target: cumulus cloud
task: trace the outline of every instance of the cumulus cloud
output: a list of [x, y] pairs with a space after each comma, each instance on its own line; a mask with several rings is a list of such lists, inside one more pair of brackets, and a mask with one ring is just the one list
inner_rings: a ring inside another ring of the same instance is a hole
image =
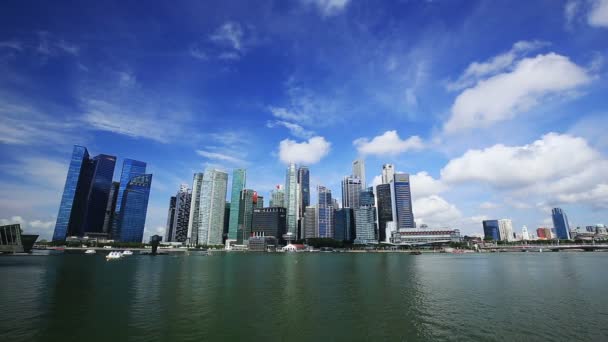
[[451, 109], [451, 115], [444, 127], [446, 132], [450, 133], [477, 127], [486, 127], [497, 122], [513, 118], [517, 115], [528, 110], [537, 105], [549, 96], [555, 96], [572, 91], [590, 82], [592, 78], [585, 69], [570, 61], [568, 57], [552, 53], [529, 58], [521, 59], [512, 70], [501, 73], [480, 81], [473, 87], [467, 89], [458, 95]]
[[309, 5], [314, 5], [319, 11], [322, 15], [326, 17], [336, 15], [342, 12], [346, 7], [351, 0], [301, 0], [304, 4]]
[[319, 136], [315, 136], [303, 142], [299, 143], [293, 140], [285, 139], [280, 142], [279, 149], [279, 157], [282, 162], [287, 163], [294, 163], [311, 165], [318, 162], [329, 153], [332, 144], [323, 137]]
[[37, 219], [29, 220], [21, 216], [13, 216], [9, 218], [4, 218], [0, 219], [0, 225], [19, 224], [21, 228], [25, 234], [35, 234], [40, 235], [40, 239], [48, 239], [51, 237], [56, 221], [55, 219], [45, 220]]
[[415, 199], [438, 194], [446, 190], [446, 186], [439, 180], [434, 178], [424, 171], [422, 171], [415, 174], [410, 175], [410, 179], [412, 196]]
[[414, 216], [418, 225], [422, 224], [426, 224], [432, 227], [442, 227], [453, 226], [455, 222], [460, 220], [462, 216], [461, 212], [452, 204], [451, 204], [441, 197], [436, 195], [429, 196], [414, 200], [413, 203]]
[[242, 39], [243, 41], [243, 30], [240, 24], [236, 22], [229, 21], [223, 24], [210, 35], [209, 39], [221, 45], [225, 45], [233, 49], [238, 51], [242, 50], [243, 46]]
[[421, 138], [417, 136], [412, 136], [408, 139], [402, 140], [394, 129], [393, 131], [386, 131], [385, 133], [370, 140], [367, 138], [360, 138], [353, 141], [353, 145], [355, 145], [359, 153], [363, 155], [377, 155], [381, 156], [386, 155], [395, 155], [412, 150], [419, 150], [425, 147]]
[[608, 0], [594, 0], [592, 6], [588, 16], [588, 21], [589, 25], [597, 27], [608, 27]]

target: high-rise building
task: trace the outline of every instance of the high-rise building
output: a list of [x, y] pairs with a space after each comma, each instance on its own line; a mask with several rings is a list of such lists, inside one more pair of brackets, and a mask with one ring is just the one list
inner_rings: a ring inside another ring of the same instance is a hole
[[365, 189], [360, 192], [360, 201], [359, 206], [367, 206], [365, 207], [374, 206], [375, 208], [375, 198], [373, 190], [373, 186]]
[[232, 182], [231, 199], [231, 208], [229, 224], [228, 239], [235, 240], [237, 239], [237, 235], [239, 218], [239, 208], [240, 203], [239, 200], [242, 191], [246, 185], [246, 169], [234, 169], [233, 172]]
[[365, 163], [363, 159], [357, 159], [353, 161], [352, 166], [352, 176], [353, 176], [360, 179], [361, 181], [361, 189], [367, 188], [366, 187], [366, 180]]
[[570, 229], [568, 219], [566, 213], [560, 208], [552, 208], [552, 219], [554, 227], [556, 231], [556, 235], [558, 239], [570, 239]]
[[382, 184], [388, 184], [393, 181], [394, 177], [394, 166], [391, 164], [383, 164], [382, 169]]
[[334, 239], [341, 241], [350, 241], [352, 242], [355, 238], [355, 231], [353, 209], [351, 208], [342, 208], [334, 211], [334, 218], [335, 224], [334, 235]]
[[375, 207], [361, 207], [354, 209], [354, 221], [355, 225], [356, 237], [354, 241], [355, 244], [368, 244], [377, 242], [375, 234], [375, 223], [376, 219], [375, 214]]
[[91, 159], [86, 147], [75, 145], [73, 150], [55, 227], [53, 241], [65, 240], [67, 236], [82, 236], [87, 232], [102, 233], [103, 229], [106, 209], [111, 187], [116, 157], [101, 154]]
[[195, 173], [193, 179], [190, 213], [189, 218], [187, 239], [187, 243], [191, 245], [198, 245], [198, 233], [201, 226], [200, 205], [201, 204], [202, 186], [204, 177], [204, 173]]
[[231, 202], [226, 202], [224, 214], [224, 219], [223, 234], [222, 233], [223, 240], [224, 245], [225, 243], [225, 242], [228, 237], [229, 225]]
[[239, 199], [239, 214], [238, 219], [237, 242], [239, 244], [246, 244], [248, 240], [251, 235], [252, 227], [253, 211], [256, 206], [257, 198], [257, 193], [253, 190], [249, 189], [245, 189], [241, 191]]
[[129, 159], [125, 159], [123, 162], [117, 198], [114, 217], [115, 217], [112, 227], [111, 237], [115, 239], [118, 237], [122, 236], [120, 229], [121, 225], [119, 221], [120, 213], [124, 199], [124, 193], [130, 181], [134, 178], [138, 176], [144, 175], [146, 171], [146, 163], [140, 161]]
[[[176, 196], [171, 197], [165, 241], [172, 242], [186, 242], [188, 233], [189, 217], [191, 209], [191, 204], [192, 194], [187, 185], [182, 184]], [[171, 204], [173, 204], [173, 210], [172, 212]]]
[[501, 239], [500, 233], [499, 224], [498, 220], [484, 220], [482, 222], [484, 233], [484, 238], [488, 240], [500, 241]]
[[392, 211], [391, 186], [389, 183], [384, 183], [376, 186], [377, 207], [379, 236], [379, 241], [386, 241], [387, 234], [386, 229], [387, 222], [393, 221]]
[[553, 239], [552, 233], [550, 228], [544, 228], [542, 227], [537, 229], [537, 236], [539, 240], [548, 240]]
[[345, 176], [342, 181], [342, 208], [358, 208], [360, 205], [360, 195], [362, 190], [362, 186], [361, 179], [357, 177], [351, 176]]
[[307, 207], [310, 205], [310, 177], [309, 168], [306, 166], [300, 166], [298, 169], [297, 184], [298, 182], [300, 190], [299, 195], [299, 216], [302, 217], [305, 209]]
[[285, 190], [285, 195], [287, 214], [287, 229], [288, 233], [292, 233], [293, 236], [298, 236], [297, 227], [299, 211], [299, 187], [297, 181], [297, 169], [295, 163], [290, 163], [286, 171]]
[[271, 190], [270, 195], [271, 197], [269, 205], [271, 207], [285, 207], [285, 193], [281, 185], [277, 185], [275, 189]]
[[319, 237], [317, 223], [317, 208], [314, 206], [308, 206], [305, 210], [303, 221], [303, 231], [304, 239]]
[[512, 221], [509, 219], [500, 219], [498, 221], [500, 240], [509, 242], [515, 240], [514, 236], [513, 231]]
[[523, 241], [527, 241], [531, 239], [530, 238], [527, 226], [524, 225], [522, 228], [522, 233], [521, 238]]
[[282, 207], [269, 207], [267, 208], [257, 208], [253, 210], [252, 227], [252, 236], [258, 236], [273, 237], [282, 243], [283, 239], [283, 235], [286, 231], [286, 209]]
[[264, 197], [259, 195], [257, 196], [257, 200], [255, 208], [264, 208]]
[[172, 236], [174, 236], [175, 227], [174, 226], [175, 222], [176, 204], [176, 198], [175, 196], [171, 196], [169, 205], [167, 221], [166, 225], [165, 234], [164, 240], [168, 242], [172, 242]]
[[115, 219], [115, 209], [116, 205], [119, 186], [120, 182], [112, 182], [112, 183], [108, 197], [108, 199], [104, 217], [103, 229], [103, 233], [109, 235], [111, 232], [113, 223]]
[[393, 182], [391, 182], [391, 190], [392, 212], [393, 221], [396, 221], [398, 229], [416, 228], [413, 214], [411, 194], [409, 178], [409, 174], [401, 173], [395, 173], [394, 176]]
[[333, 216], [334, 211], [332, 198], [330, 190], [323, 186], [317, 186], [318, 196], [317, 210], [318, 232], [318, 237], [323, 238], [333, 238], [334, 221]]
[[215, 169], [207, 169], [204, 174], [202, 183], [200, 205], [200, 224], [197, 244], [202, 245], [222, 245], [222, 234], [224, 222], [224, 215], [226, 198], [228, 175], [226, 172]]
[[152, 174], [144, 174], [131, 178], [123, 192], [122, 205], [120, 212], [118, 213], [119, 217], [118, 223], [119, 241], [124, 242], [142, 242], [145, 225], [149, 196], [152, 179]]

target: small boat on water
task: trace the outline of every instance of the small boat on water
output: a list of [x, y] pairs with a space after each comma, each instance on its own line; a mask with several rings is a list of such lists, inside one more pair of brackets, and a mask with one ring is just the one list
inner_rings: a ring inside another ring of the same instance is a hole
[[120, 259], [122, 257], [122, 253], [121, 252], [113, 251], [114, 252], [110, 252], [106, 257], [107, 261], [108, 260]]
[[92, 249], [89, 249], [85, 251], [85, 254], [96, 254], [96, 251]]
[[133, 252], [129, 250], [126, 250], [122, 252], [122, 256], [128, 256], [133, 255]]

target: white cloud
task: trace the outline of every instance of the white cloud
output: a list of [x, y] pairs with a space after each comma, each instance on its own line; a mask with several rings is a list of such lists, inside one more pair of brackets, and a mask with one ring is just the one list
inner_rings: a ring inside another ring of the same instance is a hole
[[353, 145], [355, 145], [359, 153], [363, 155], [377, 155], [381, 156], [386, 155], [394, 155], [413, 150], [419, 150], [425, 147], [419, 136], [411, 136], [410, 138], [403, 140], [398, 136], [397, 132], [394, 130], [392, 131], [387, 131], [382, 135], [374, 137], [371, 141], [367, 138], [360, 138], [353, 141]]
[[0, 225], [20, 224], [21, 228], [25, 234], [35, 234], [39, 235], [39, 240], [44, 239], [50, 239], [55, 226], [56, 219], [44, 220], [39, 219], [29, 220], [20, 216], [13, 216], [9, 218], [4, 218], [0, 219]]
[[287, 128], [291, 134], [297, 137], [305, 139], [310, 138], [316, 134], [312, 131], [308, 130], [304, 128], [300, 125], [295, 123], [291, 123], [286, 121], [277, 120], [275, 121], [268, 121], [266, 125], [269, 128], [280, 126]]
[[592, 6], [591, 10], [588, 16], [588, 21], [589, 25], [597, 27], [608, 27], [608, 0], [594, 0]]
[[233, 156], [226, 154], [221, 153], [202, 150], [197, 150], [196, 153], [201, 156], [211, 160], [216, 160], [224, 162], [233, 163], [231, 164], [243, 165], [247, 163], [245, 161]]
[[280, 142], [279, 149], [279, 157], [282, 162], [287, 163], [294, 162], [292, 163], [311, 165], [318, 162], [329, 153], [332, 144], [320, 136], [315, 136], [303, 142], [299, 143], [289, 139], [285, 139]]
[[236, 22], [229, 21], [225, 23], [217, 29], [209, 37], [210, 40], [218, 44], [223, 45], [230, 47], [235, 50], [240, 51], [243, 49], [243, 36], [244, 34], [240, 24]]
[[445, 131], [449, 133], [477, 127], [486, 127], [497, 122], [507, 120], [534, 107], [551, 95], [557, 96], [573, 90], [590, 82], [592, 78], [585, 69], [573, 63], [567, 57], [552, 53], [544, 55], [539, 55], [533, 58], [526, 58], [518, 62], [512, 71], [497, 74], [479, 82], [473, 87], [465, 90], [457, 97], [451, 109], [451, 116], [444, 126]]
[[336, 15], [340, 13], [345, 10], [346, 6], [349, 4], [350, 0], [300, 0], [305, 4], [310, 5], [314, 5], [320, 11], [322, 15], [326, 17]]
[[298, 122], [307, 122], [311, 119], [308, 115], [294, 112], [282, 107], [274, 107], [270, 106], [269, 109], [273, 115], [277, 118], [285, 120], [293, 121]]
[[566, 28], [571, 28], [579, 13], [583, 4], [581, 0], [571, 0], [567, 1], [564, 7], [564, 15], [566, 23]]
[[435, 179], [426, 172], [422, 171], [415, 174], [410, 175], [410, 179], [412, 196], [415, 199], [429, 196], [438, 194], [446, 190], [446, 186], [439, 180]]
[[56, 56], [62, 54], [67, 54], [75, 56], [79, 55], [80, 48], [76, 45], [59, 38], [49, 32], [43, 31], [38, 32], [39, 42], [36, 51], [42, 55], [49, 56]]
[[452, 204], [451, 204], [441, 197], [437, 195], [432, 195], [430, 196], [424, 197], [414, 200], [412, 205], [414, 212], [414, 216], [418, 226], [421, 224], [426, 224], [430, 227], [453, 227], [455, 223], [461, 219], [462, 215], [460, 211]]
[[479, 205], [480, 210], [481, 209], [495, 209], [499, 207], [498, 204], [491, 202], [484, 202]]

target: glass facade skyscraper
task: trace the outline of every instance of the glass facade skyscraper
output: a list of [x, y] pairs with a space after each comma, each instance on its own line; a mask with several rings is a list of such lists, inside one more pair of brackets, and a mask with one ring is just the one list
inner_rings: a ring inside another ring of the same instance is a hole
[[202, 190], [202, 186], [204, 175], [203, 173], [195, 173], [193, 177], [192, 193], [189, 220], [188, 226], [187, 243], [195, 246], [198, 242], [198, 234], [200, 227], [201, 220], [200, 213], [200, 207]]
[[237, 235], [239, 219], [239, 214], [240, 204], [239, 200], [242, 192], [246, 185], [246, 169], [234, 169], [233, 172], [232, 182], [231, 197], [231, 201], [230, 216], [228, 234], [228, 239], [235, 240], [237, 239]]
[[271, 196], [269, 206], [272, 207], [285, 207], [285, 193], [281, 186], [277, 185], [275, 189], [271, 190], [270, 195]]
[[374, 207], [361, 207], [354, 210], [354, 218], [356, 234], [356, 237], [354, 241], [355, 244], [368, 244], [377, 242], [375, 234], [375, 220], [376, 220]]
[[357, 178], [361, 179], [361, 190], [362, 190], [367, 187], [366, 186], [366, 178], [365, 163], [363, 159], [358, 159], [353, 161], [352, 166], [352, 175]]
[[87, 200], [87, 207], [85, 217], [85, 232], [103, 233], [103, 230], [105, 214], [112, 185], [113, 174], [115, 169], [116, 157], [103, 154], [101, 154], [93, 158], [91, 165], [92, 171], [92, 178], [89, 192]]
[[200, 205], [200, 225], [198, 231], [198, 239], [197, 243], [200, 245], [222, 245], [222, 236], [226, 198], [228, 175], [226, 172], [215, 169], [207, 169], [204, 174], [202, 182]]
[[566, 213], [560, 208], [552, 208], [552, 219], [553, 223], [556, 233], [558, 239], [570, 239], [570, 229], [568, 219]]
[[298, 177], [297, 182], [300, 188], [299, 198], [300, 196], [299, 205], [299, 217], [303, 216], [305, 208], [310, 205], [310, 174], [308, 166], [301, 166], [298, 170]]
[[191, 201], [192, 194], [186, 185], [181, 185], [180, 189], [176, 195], [176, 196], [171, 197], [166, 232], [165, 241], [170, 242], [186, 242], [187, 238], [189, 220]]
[[131, 178], [126, 187], [123, 193], [122, 202], [122, 207], [119, 213], [119, 240], [122, 242], [142, 242], [145, 225], [149, 196], [152, 179], [152, 174], [145, 174]]
[[120, 212], [122, 206], [123, 194], [127, 187], [131, 179], [132, 179], [136, 176], [142, 175], [146, 173], [146, 163], [140, 161], [129, 159], [124, 159], [121, 174], [118, 196], [117, 195], [116, 211]]
[[255, 201], [258, 194], [253, 190], [247, 189], [242, 190], [238, 200], [239, 204], [238, 228], [237, 241], [238, 244], [243, 244], [247, 242], [251, 234], [252, 222], [253, 211], [256, 205]]
[[391, 182], [391, 190], [392, 212], [393, 220], [397, 222], [397, 228], [401, 229], [416, 228], [415, 224], [412, 207], [411, 191], [410, 189], [409, 174], [401, 173], [395, 173], [393, 182]]
[[334, 233], [333, 231], [334, 227], [334, 220], [333, 215], [334, 211], [332, 198], [330, 190], [323, 186], [317, 186], [318, 195], [317, 216], [318, 237], [323, 238], [334, 238]]
[[355, 238], [354, 222], [353, 209], [351, 208], [342, 208], [334, 211], [334, 218], [335, 224], [334, 235], [334, 239], [341, 241], [353, 241]]
[[482, 222], [484, 233], [484, 238], [486, 239], [490, 239], [496, 241], [500, 241], [500, 235], [499, 224], [498, 220], [484, 220]]
[[391, 185], [387, 183], [388, 184], [381, 184], [377, 185], [376, 190], [377, 204], [377, 208], [379, 231], [378, 233], [380, 241], [386, 241], [386, 228], [387, 222], [393, 221], [392, 212]]
[[360, 205], [360, 196], [362, 188], [362, 184], [361, 180], [357, 177], [351, 176], [345, 176], [342, 181], [342, 208], [358, 208]]
[[297, 180], [297, 169], [295, 163], [290, 163], [286, 171], [285, 188], [285, 195], [287, 214], [287, 232], [292, 234], [297, 237], [297, 228], [299, 209], [299, 188]]

